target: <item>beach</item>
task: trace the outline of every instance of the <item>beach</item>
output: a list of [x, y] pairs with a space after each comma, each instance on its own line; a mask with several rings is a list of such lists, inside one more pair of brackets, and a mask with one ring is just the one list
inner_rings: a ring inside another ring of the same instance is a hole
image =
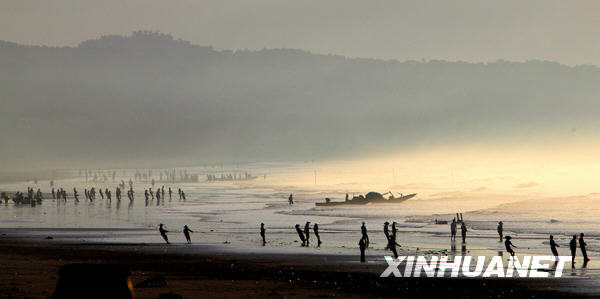
[[[46, 196], [40, 206], [18, 205], [11, 202], [0, 205], [0, 241], [4, 264], [2, 292], [20, 298], [37, 298], [50, 295], [55, 286], [59, 267], [72, 263], [102, 263], [126, 265], [131, 271], [133, 284], [158, 275], [166, 277], [167, 287], [134, 289], [139, 298], [157, 298], [160, 294], [172, 292], [187, 298], [259, 297], [292, 298], [321, 297], [413, 297], [446, 295], [466, 297], [508, 297], [515, 294], [537, 297], [584, 296], [593, 297], [599, 294], [598, 234], [594, 219], [595, 195], [557, 197], [535, 194], [505, 195], [479, 192], [452, 191], [455, 187], [438, 186], [434, 188], [412, 184], [409, 191], [418, 192], [418, 197], [399, 204], [372, 204], [360, 206], [315, 207], [315, 202], [323, 202], [326, 196], [340, 202], [347, 193], [387, 189], [387, 181], [377, 186], [376, 179], [367, 184], [297, 184], [299, 174], [310, 173], [311, 165], [275, 165], [234, 165], [258, 173], [269, 171], [269, 175], [252, 181], [211, 183], [207, 182], [167, 184], [174, 192], [173, 196], [144, 202], [144, 190], [161, 188], [162, 183], [152, 187], [150, 182], [134, 182], [135, 198], [131, 203], [126, 197], [120, 201], [97, 198], [91, 202], [80, 195], [79, 203], [69, 196], [65, 202], [48, 197], [49, 181], [37, 182]], [[430, 278], [426, 277], [380, 278], [387, 265], [384, 256], [392, 254], [384, 249], [383, 221], [397, 221], [399, 256], [485, 256], [487, 261], [498, 255], [508, 256], [495, 230], [497, 221], [505, 222], [505, 235], [512, 235], [518, 257], [529, 255], [549, 255], [548, 234], [555, 234], [561, 255], [568, 255], [568, 240], [570, 233], [585, 229], [589, 255], [592, 261], [583, 267], [578, 254], [576, 267], [566, 265], [561, 278], [536, 279], [530, 278]], [[456, 212], [462, 212], [469, 229], [467, 242], [450, 241], [449, 224], [436, 224], [435, 220], [452, 220]], [[67, 190], [97, 188], [113, 188], [121, 181], [91, 182], [77, 176], [53, 182]], [[316, 246], [316, 238], [312, 234], [310, 247], [301, 246], [293, 226], [319, 223], [322, 246]], [[360, 263], [358, 246], [362, 221], [368, 229], [371, 245], [367, 250], [367, 263]], [[1, 186], [6, 192], [23, 190], [33, 182], [9, 182]], [[158, 223], [165, 223], [171, 244], [165, 244], [158, 232]], [[192, 244], [186, 244], [182, 231], [184, 224], [192, 229]], [[265, 223], [267, 243], [263, 247], [259, 234], [260, 222]], [[574, 209], [563, 212], [559, 206], [567, 198]], [[589, 213], [580, 214], [576, 221], [571, 221], [579, 206]], [[118, 171], [125, 182], [133, 170]], [[177, 197], [179, 187], [186, 192], [186, 201]], [[201, 173], [215, 170], [200, 167], [192, 170]], [[294, 194], [294, 204], [290, 205], [287, 200], [289, 194]]]
[[15, 237], [18, 233], [2, 230], [0, 253], [1, 257], [0, 290], [8, 298], [43, 298], [50, 295], [56, 283], [60, 266], [73, 263], [110, 264], [126, 265], [132, 273], [131, 278], [134, 285], [144, 280], [157, 276], [164, 276], [167, 286], [154, 288], [135, 288], [136, 298], [158, 298], [160, 294], [175, 293], [187, 298], [239, 298], [243, 296], [250, 298], [390, 298], [413, 298], [425, 296], [437, 296], [473, 298], [502, 298], [527, 296], [531, 298], [542, 298], [570, 296], [599, 296], [595, 280], [566, 278], [562, 279], [526, 279], [402, 278], [378, 278], [382, 266], [378, 263], [357, 264], [355, 256], [322, 254], [274, 253], [265, 254], [242, 252], [212, 245], [185, 245], [143, 244], [85, 243], [61, 240], [47, 240], [36, 237]]

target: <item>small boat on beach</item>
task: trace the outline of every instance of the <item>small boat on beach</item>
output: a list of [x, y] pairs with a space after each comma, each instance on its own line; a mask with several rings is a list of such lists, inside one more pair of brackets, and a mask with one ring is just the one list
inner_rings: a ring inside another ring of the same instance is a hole
[[[336, 202], [330, 201], [328, 197], [325, 202], [319, 202], [314, 204], [319, 207], [326, 206], [356, 205], [364, 205], [374, 203], [400, 203], [412, 198], [416, 196], [416, 193], [404, 195], [400, 193], [400, 197], [396, 197], [390, 192], [382, 194], [377, 192], [370, 192], [365, 195], [355, 196], [351, 199], [346, 200], [341, 202]], [[391, 194], [388, 198], [383, 197], [386, 194]]]

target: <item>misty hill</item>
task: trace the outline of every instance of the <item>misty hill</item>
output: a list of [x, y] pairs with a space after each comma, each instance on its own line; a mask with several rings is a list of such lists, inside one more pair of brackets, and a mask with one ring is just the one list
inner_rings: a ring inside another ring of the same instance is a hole
[[0, 165], [13, 166], [22, 163], [37, 166], [65, 162], [88, 162], [92, 165], [114, 165], [119, 162], [154, 164], [178, 161], [210, 162], [215, 160], [246, 161], [258, 159], [308, 159], [347, 156], [370, 152], [384, 152], [474, 140], [484, 140], [490, 136], [516, 141], [525, 140], [553, 132], [568, 132], [571, 128], [597, 124], [595, 113], [599, 111], [600, 69], [590, 66], [569, 67], [551, 62], [532, 61], [523, 63], [501, 61], [485, 64], [440, 61], [406, 62], [348, 58], [334, 55], [318, 55], [292, 49], [267, 49], [259, 51], [218, 51], [153, 32], [136, 32], [129, 36], [107, 36], [83, 42], [77, 47], [52, 48], [0, 42], [0, 98], [1, 134]]

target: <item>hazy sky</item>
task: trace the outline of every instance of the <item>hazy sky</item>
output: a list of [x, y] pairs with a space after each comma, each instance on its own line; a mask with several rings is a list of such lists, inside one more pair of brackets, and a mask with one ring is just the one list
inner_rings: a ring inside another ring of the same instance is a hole
[[1, 0], [0, 5], [0, 39], [27, 44], [62, 45], [75, 45], [81, 41], [109, 34], [127, 34], [140, 29], [158, 30], [200, 45], [211, 45], [218, 49], [298, 48], [318, 53], [331, 53], [357, 57], [404, 59], [438, 59], [476, 61], [490, 61], [501, 59], [520, 61], [530, 59], [554, 60], [567, 64], [600, 64], [600, 39], [597, 32], [600, 27], [600, 1], [553, 1], [549, 0], [459, 1], [352, 1], [348, 0], [330, 1], [170, 1], [128, 0], [55, 0], [51, 1]]

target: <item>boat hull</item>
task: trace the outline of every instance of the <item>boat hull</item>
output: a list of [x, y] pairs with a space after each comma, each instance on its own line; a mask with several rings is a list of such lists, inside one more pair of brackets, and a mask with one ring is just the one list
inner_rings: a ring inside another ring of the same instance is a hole
[[389, 199], [362, 200], [356, 199], [347, 201], [339, 202], [323, 202], [315, 203], [316, 206], [320, 207], [350, 205], [355, 205], [378, 204], [384, 204], [401, 203], [412, 198], [416, 196], [416, 193], [412, 194], [405, 195], [401, 197]]

